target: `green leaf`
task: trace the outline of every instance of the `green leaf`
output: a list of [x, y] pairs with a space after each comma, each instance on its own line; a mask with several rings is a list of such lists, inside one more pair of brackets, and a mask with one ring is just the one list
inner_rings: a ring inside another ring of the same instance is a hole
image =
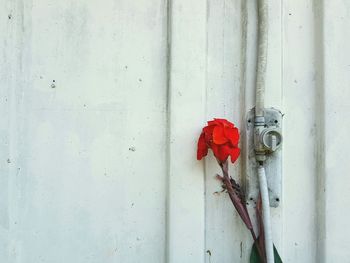
[[250, 258], [250, 263], [261, 263], [262, 261], [261, 262], [257, 247], [255, 242], [254, 242], [251, 253]]
[[281, 258], [275, 246], [274, 247], [274, 255], [275, 263], [283, 263]]
[[[259, 255], [256, 243], [254, 243], [252, 249], [250, 257], [250, 263], [260, 263], [264, 262], [260, 259], [260, 255]], [[283, 263], [281, 258], [275, 246], [274, 247], [274, 255], [275, 263]]]

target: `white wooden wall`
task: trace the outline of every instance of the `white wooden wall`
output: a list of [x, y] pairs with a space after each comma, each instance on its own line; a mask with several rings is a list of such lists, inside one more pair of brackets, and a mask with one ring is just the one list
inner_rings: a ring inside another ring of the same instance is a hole
[[[253, 106], [256, 51], [256, 9], [255, 0], [5, 0], [0, 1], [0, 263], [108, 263], [112, 262], [129, 263], [214, 263], [247, 262], [252, 241], [225, 194], [213, 194], [222, 189], [213, 176], [220, 171], [211, 155], [203, 162], [196, 161], [196, 140], [205, 121], [214, 117], [226, 117], [243, 129], [245, 113]], [[350, 147], [348, 113], [350, 109], [350, 0], [270, 0], [270, 19], [266, 105], [280, 108], [284, 113], [283, 199], [281, 207], [272, 210], [274, 240], [285, 262], [319, 263], [350, 262], [349, 222], [350, 186], [348, 151]], [[231, 169], [232, 177], [241, 178], [245, 173], [241, 158]]]

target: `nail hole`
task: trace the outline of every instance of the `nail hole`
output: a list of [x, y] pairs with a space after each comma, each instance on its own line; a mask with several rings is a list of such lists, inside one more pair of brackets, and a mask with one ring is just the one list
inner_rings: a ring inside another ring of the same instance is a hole
[[251, 119], [248, 119], [248, 123], [251, 123]]
[[274, 199], [278, 202], [281, 200], [278, 198]]
[[278, 122], [278, 120], [276, 120], [273, 122], [277, 124]]
[[253, 201], [253, 197], [250, 197], [249, 200]]

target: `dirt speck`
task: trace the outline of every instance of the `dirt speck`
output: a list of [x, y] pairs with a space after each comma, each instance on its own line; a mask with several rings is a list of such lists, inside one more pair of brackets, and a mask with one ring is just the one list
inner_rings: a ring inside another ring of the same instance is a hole
[[209, 256], [210, 258], [212, 254], [210, 250], [207, 250], [206, 252]]
[[240, 258], [242, 258], [243, 254], [243, 244], [244, 243], [240, 242]]
[[133, 146], [129, 148], [129, 151], [135, 152], [136, 150], [137, 149]]

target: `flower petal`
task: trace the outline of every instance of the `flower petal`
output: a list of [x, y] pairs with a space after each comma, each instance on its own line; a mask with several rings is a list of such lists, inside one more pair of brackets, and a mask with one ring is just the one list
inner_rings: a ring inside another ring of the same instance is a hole
[[216, 158], [221, 162], [225, 162], [230, 154], [231, 150], [229, 146], [230, 145], [224, 144], [226, 145], [215, 145], [217, 148], [215, 152], [213, 151]]
[[215, 126], [215, 127], [213, 131], [213, 142], [216, 144], [223, 144], [227, 142], [228, 140], [225, 136], [223, 127], [219, 126]]
[[225, 127], [224, 129], [224, 133], [226, 137], [231, 143], [232, 145], [236, 147], [238, 146], [239, 138], [239, 132], [237, 128]]
[[208, 123], [208, 126], [217, 125], [218, 123], [214, 120], [216, 119], [206, 122]]
[[214, 155], [218, 160], [219, 158], [218, 159], [219, 154], [219, 146], [215, 144], [213, 144], [209, 147], [211, 148]]
[[198, 141], [197, 156], [197, 160], [201, 160], [204, 156], [206, 156], [208, 152], [208, 148], [207, 144], [205, 140], [205, 135], [203, 131], [200, 136]]
[[213, 131], [215, 127], [214, 125], [209, 125], [211, 126], [207, 126], [203, 128], [203, 132], [205, 133], [205, 138], [206, 142], [210, 142], [213, 138]]
[[230, 122], [225, 119], [221, 119], [215, 118], [214, 120], [216, 123], [221, 125], [225, 127], [229, 127], [233, 128], [234, 126], [234, 124]]
[[240, 154], [240, 149], [237, 147], [233, 148], [232, 147], [230, 154], [232, 164], [233, 163], [237, 160]]

